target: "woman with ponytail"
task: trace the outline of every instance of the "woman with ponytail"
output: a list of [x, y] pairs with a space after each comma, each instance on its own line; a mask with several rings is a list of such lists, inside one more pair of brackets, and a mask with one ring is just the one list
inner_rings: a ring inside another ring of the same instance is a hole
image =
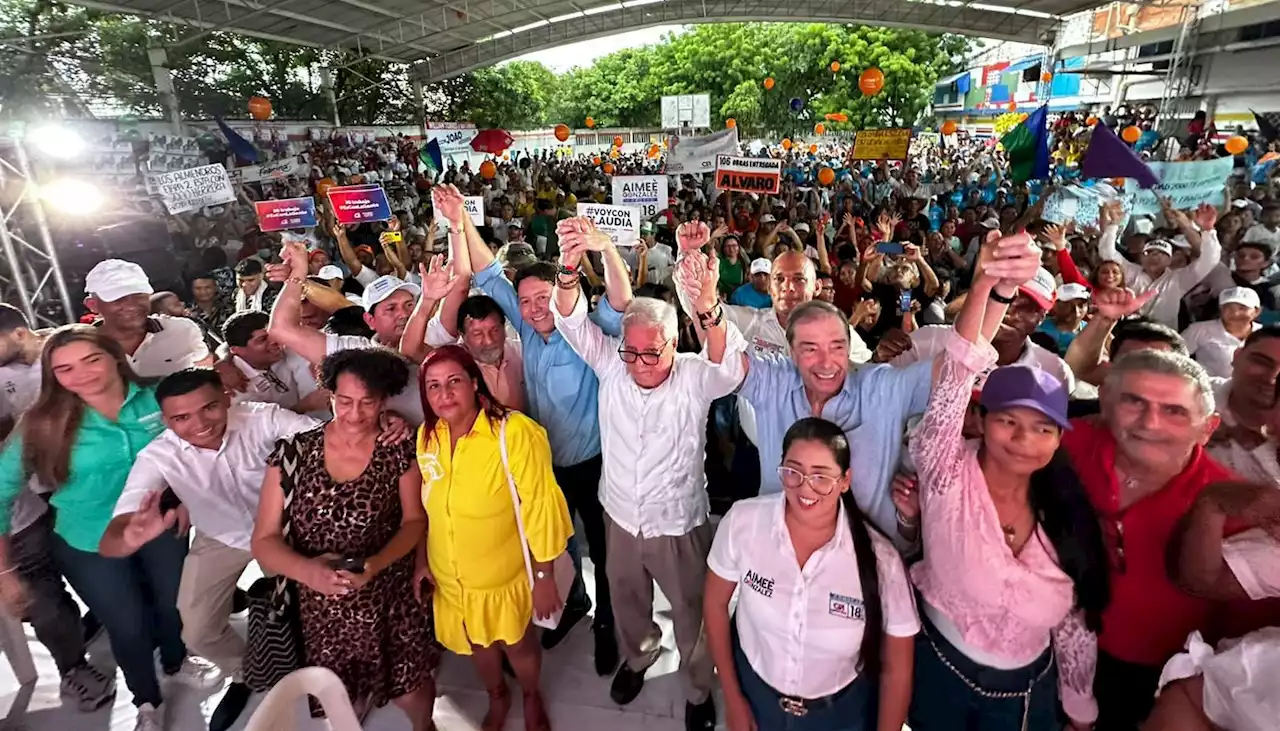
[[[900, 731], [911, 699], [913, 638], [920, 626], [903, 564], [892, 543], [872, 526], [851, 496], [851, 454], [846, 434], [832, 422], [810, 417], [797, 422], [785, 433], [779, 477], [785, 491], [736, 503], [722, 520], [709, 555], [704, 605], [705, 635], [723, 687], [728, 731]], [[731, 620], [728, 607], [735, 590], [740, 590], [736, 612]]]
[[994, 370], [981, 387], [981, 438], [967, 443], [961, 432], [979, 375], [995, 365], [997, 354], [988, 342], [1024, 279], [1012, 276], [999, 254], [1015, 236], [984, 246], [966, 306], [956, 322], [957, 335], [937, 362], [930, 404], [909, 448], [918, 473], [918, 488], [895, 492], [894, 501], [910, 522], [919, 512], [925, 558], [912, 567], [911, 576], [919, 591], [923, 629], [916, 639], [914, 693], [908, 722], [913, 731], [1058, 731], [1060, 704], [1073, 729], [1089, 728], [1098, 715], [1092, 691], [1101, 613], [1109, 599], [1107, 561], [1100, 525], [1081, 484], [1058, 448], [1064, 431], [1068, 428], [1066, 387], [1053, 375], [1030, 366], [1012, 365]]

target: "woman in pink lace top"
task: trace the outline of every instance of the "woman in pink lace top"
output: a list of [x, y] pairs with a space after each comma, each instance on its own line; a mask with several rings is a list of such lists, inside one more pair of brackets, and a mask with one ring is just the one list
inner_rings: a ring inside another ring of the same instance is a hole
[[1059, 699], [1074, 729], [1089, 728], [1098, 714], [1092, 691], [1099, 617], [1108, 600], [1107, 563], [1099, 523], [1075, 474], [1057, 452], [1062, 430], [1067, 428], [1067, 393], [1056, 377], [1028, 366], [1010, 366], [994, 370], [982, 390], [982, 439], [966, 443], [961, 432], [977, 375], [996, 363], [996, 353], [976, 331], [988, 337], [1003, 317], [1002, 303], [1016, 293], [1016, 283], [978, 275], [968, 298], [988, 303], [982, 315], [963, 311], [956, 325], [957, 335], [939, 361], [929, 408], [911, 440], [911, 454], [918, 471], [918, 490], [925, 556], [910, 572], [920, 593], [923, 631], [918, 635], [913, 702], [908, 722], [914, 731], [965, 729], [986, 731], [1059, 729]]

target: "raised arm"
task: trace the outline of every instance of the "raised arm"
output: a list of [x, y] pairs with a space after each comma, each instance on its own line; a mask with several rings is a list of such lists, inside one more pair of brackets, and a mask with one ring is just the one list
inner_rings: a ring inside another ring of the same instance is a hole
[[1094, 385], [1100, 385], [1106, 373], [1104, 353], [1111, 334], [1119, 321], [1136, 313], [1158, 293], [1153, 288], [1138, 296], [1128, 289], [1097, 290], [1093, 297], [1094, 312], [1085, 328], [1072, 341], [1063, 357], [1077, 378]]
[[[438, 186], [432, 191], [433, 207], [447, 221], [450, 258], [454, 276], [465, 281], [467, 286], [458, 286], [450, 289], [440, 304], [439, 318], [446, 332], [453, 337], [458, 337], [457, 315], [461, 304], [469, 294], [473, 270], [469, 240], [475, 227], [468, 228], [465, 220], [469, 218], [464, 211], [460, 194], [450, 186]], [[475, 231], [475, 235], [478, 240], [480, 235]]]
[[[454, 260], [445, 265], [442, 255], [437, 254], [426, 264], [419, 265], [422, 282], [422, 293], [403, 332], [399, 346], [401, 353], [416, 363], [421, 363], [432, 349], [426, 343], [426, 336], [428, 325], [440, 302], [454, 295], [455, 291], [466, 292], [469, 282], [453, 272]], [[456, 321], [456, 309], [454, 315]]]
[[1191, 247], [1192, 259], [1188, 265], [1180, 270], [1175, 271], [1175, 276], [1185, 291], [1194, 287], [1221, 263], [1221, 245], [1214, 227], [1217, 219], [1217, 212], [1210, 204], [1202, 204], [1196, 211], [1194, 224], [1186, 214], [1181, 211], [1176, 211], [1176, 222], [1179, 229], [1186, 238]]
[[332, 228], [332, 232], [335, 239], [340, 257], [347, 266], [352, 278], [359, 276], [363, 266], [356, 255], [354, 249], [350, 244], [345, 226], [335, 222]]
[[910, 244], [905, 247], [906, 259], [914, 264], [920, 275], [925, 294], [930, 297], [936, 297], [941, 287], [936, 274], [922, 254], [918, 246]]
[[610, 351], [615, 347], [612, 340], [588, 317], [586, 299], [583, 294], [578, 271], [586, 251], [614, 247], [608, 236], [598, 231], [590, 221], [584, 218], [574, 218], [560, 222], [559, 236], [561, 253], [560, 262], [561, 270], [558, 274], [552, 310], [557, 329], [579, 356], [598, 373], [618, 360]]
[[326, 355], [326, 338], [324, 334], [301, 323], [301, 302], [307, 275], [307, 253], [300, 243], [293, 242], [285, 245], [281, 255], [289, 274], [273, 306], [268, 331], [273, 340], [313, 364], [319, 364]]

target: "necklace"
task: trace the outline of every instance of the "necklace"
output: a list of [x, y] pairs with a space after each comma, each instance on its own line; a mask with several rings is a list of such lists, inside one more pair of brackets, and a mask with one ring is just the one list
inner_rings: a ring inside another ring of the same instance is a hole
[[1011, 524], [1001, 524], [1001, 528], [1007, 543], [1012, 544], [1016, 539], [1017, 531], [1015, 526]]

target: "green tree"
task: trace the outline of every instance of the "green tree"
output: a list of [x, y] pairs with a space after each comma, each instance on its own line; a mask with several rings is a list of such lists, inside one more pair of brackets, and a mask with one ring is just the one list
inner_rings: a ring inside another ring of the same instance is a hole
[[472, 73], [464, 97], [458, 99], [454, 109], [461, 119], [472, 121], [481, 128], [525, 129], [543, 126], [547, 123], [548, 112], [558, 85], [556, 75], [539, 62], [514, 61], [500, 66], [484, 68]]

